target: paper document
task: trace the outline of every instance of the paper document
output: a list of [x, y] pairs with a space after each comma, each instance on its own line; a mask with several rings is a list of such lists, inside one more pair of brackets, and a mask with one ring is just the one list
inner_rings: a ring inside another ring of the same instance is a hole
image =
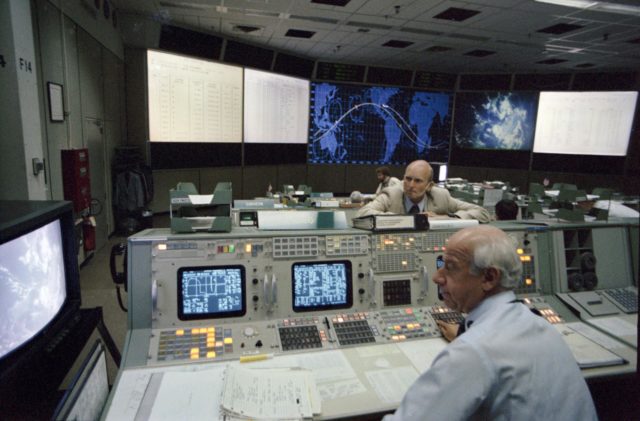
[[297, 420], [310, 417], [320, 413], [321, 400], [316, 388], [311, 371], [300, 369], [280, 369], [258, 368], [254, 369], [237, 366], [231, 366], [225, 371], [224, 388], [222, 399], [222, 410], [236, 418], [271, 420]]
[[208, 230], [212, 225], [212, 224], [216, 217], [188, 217], [184, 219], [186, 219], [190, 221], [192, 225], [192, 229], [197, 230]]
[[627, 363], [624, 359], [594, 342], [565, 325], [556, 323], [555, 327], [563, 336], [563, 338], [569, 347], [580, 368], [586, 368], [616, 365]]
[[189, 199], [193, 205], [204, 205], [209, 204], [212, 202], [213, 198], [213, 194], [209, 195], [189, 195]]
[[614, 316], [610, 317], [597, 318], [589, 320], [590, 323], [613, 335], [618, 336], [632, 336], [637, 335], [637, 331], [635, 326], [631, 323], [619, 317]]
[[480, 221], [471, 219], [457, 219], [453, 218], [449, 219], [436, 219], [432, 218], [429, 219], [430, 229], [433, 230], [458, 229], [461, 229], [466, 227], [478, 225]]

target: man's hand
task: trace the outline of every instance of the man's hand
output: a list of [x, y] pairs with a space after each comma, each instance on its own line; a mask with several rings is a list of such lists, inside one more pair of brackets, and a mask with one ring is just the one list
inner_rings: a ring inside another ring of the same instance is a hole
[[436, 320], [436, 322], [441, 331], [442, 334], [446, 340], [450, 342], [456, 338], [459, 328], [458, 324], [445, 322], [440, 320]]
[[433, 212], [429, 211], [427, 212], [422, 212], [426, 214], [428, 214], [427, 215], [429, 219], [437, 220], [454, 219], [452, 218], [446, 214], [437, 214]]

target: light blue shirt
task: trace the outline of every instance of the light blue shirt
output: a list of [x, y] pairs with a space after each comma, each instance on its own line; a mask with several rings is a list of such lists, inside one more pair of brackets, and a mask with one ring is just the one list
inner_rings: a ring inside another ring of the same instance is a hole
[[395, 413], [384, 417], [384, 421], [409, 420], [465, 420], [469, 419], [498, 420], [597, 420], [595, 408], [585, 381], [571, 352], [557, 330], [543, 318], [535, 315], [524, 304], [510, 302], [515, 299], [515, 293], [508, 291], [487, 298], [468, 314], [467, 320], [474, 321], [467, 331], [452, 342], [436, 357], [430, 368], [421, 375], [406, 393], [400, 406]]
[[[410, 200], [407, 196], [403, 195], [405, 213], [409, 213], [409, 211], [415, 203]], [[426, 200], [426, 195], [425, 195], [422, 200], [418, 203], [417, 204], [421, 213], [425, 211], [427, 205]]]

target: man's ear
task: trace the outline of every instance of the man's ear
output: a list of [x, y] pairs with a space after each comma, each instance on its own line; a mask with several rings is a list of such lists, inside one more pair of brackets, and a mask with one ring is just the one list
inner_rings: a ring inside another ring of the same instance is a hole
[[485, 268], [483, 272], [482, 288], [485, 292], [489, 292], [495, 289], [500, 287], [501, 283], [500, 284], [501, 275], [500, 270], [493, 267]]
[[433, 181], [429, 181], [427, 185], [426, 192], [427, 193], [429, 193], [430, 192], [432, 188], [435, 184]]

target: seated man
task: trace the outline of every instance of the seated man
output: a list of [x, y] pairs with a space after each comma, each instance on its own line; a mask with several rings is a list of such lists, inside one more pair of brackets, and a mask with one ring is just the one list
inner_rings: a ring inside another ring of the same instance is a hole
[[379, 182], [379, 184], [375, 193], [378, 194], [385, 188], [395, 185], [400, 185], [401, 181], [397, 178], [390, 175], [390, 171], [388, 167], [383, 166], [376, 169], [376, 176]]
[[519, 208], [516, 202], [512, 200], [508, 199], [502, 199], [496, 203], [495, 208], [496, 220], [516, 220], [517, 218]]
[[475, 226], [458, 231], [450, 237], [444, 256], [445, 264], [433, 277], [448, 307], [468, 314], [461, 334], [437, 355], [430, 368], [423, 372], [407, 392], [395, 413], [385, 416], [384, 421], [401, 420], [465, 420], [469, 419], [506, 420], [597, 420], [595, 408], [585, 381], [571, 352], [558, 331], [543, 318], [536, 315], [517, 300], [512, 290], [521, 276], [522, 268], [514, 243], [502, 230], [491, 226]]
[[357, 213], [356, 217], [378, 214], [424, 213], [431, 217], [449, 217], [465, 219], [476, 219], [482, 222], [489, 222], [490, 218], [489, 212], [480, 206], [452, 198], [446, 189], [435, 186], [432, 180], [433, 171], [430, 165], [424, 160], [420, 160], [410, 163], [406, 168], [402, 186], [398, 185], [382, 189], [381, 193], [371, 202], [360, 209]]

